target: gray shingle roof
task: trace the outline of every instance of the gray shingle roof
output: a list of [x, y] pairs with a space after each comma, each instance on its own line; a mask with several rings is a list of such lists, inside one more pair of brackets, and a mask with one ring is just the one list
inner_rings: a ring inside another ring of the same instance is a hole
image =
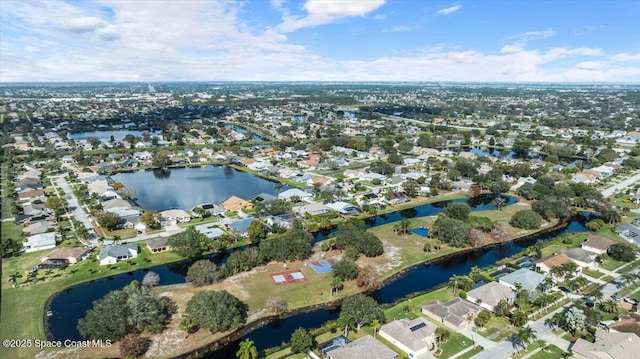
[[533, 271], [526, 268], [523, 268], [516, 271], [506, 275], [500, 278], [499, 281], [505, 283], [513, 285], [516, 283], [520, 283], [525, 290], [530, 291], [536, 288], [544, 279], [544, 275], [538, 273]]
[[346, 344], [342, 347], [328, 352], [327, 354], [330, 359], [393, 359], [397, 358], [397, 354], [392, 350], [368, 334], [367, 336], [361, 338], [350, 343]]
[[380, 328], [380, 332], [385, 333], [405, 346], [415, 352], [427, 347], [427, 343], [423, 339], [433, 336], [437, 327], [431, 323], [422, 318], [417, 318], [413, 320], [396, 320], [384, 325]]

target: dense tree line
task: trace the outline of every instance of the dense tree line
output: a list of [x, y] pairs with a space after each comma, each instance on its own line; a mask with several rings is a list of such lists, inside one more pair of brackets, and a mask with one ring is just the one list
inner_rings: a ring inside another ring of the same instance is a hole
[[225, 291], [202, 291], [194, 294], [187, 304], [181, 323], [181, 327], [191, 330], [198, 328], [206, 329], [213, 333], [235, 329], [241, 327], [246, 322], [248, 306], [237, 298]]
[[363, 224], [359, 226], [353, 222], [349, 222], [339, 226], [336, 235], [335, 241], [337, 249], [342, 249], [355, 252], [370, 257], [375, 257], [381, 255], [384, 251], [384, 249], [381, 241], [375, 234], [366, 231]]

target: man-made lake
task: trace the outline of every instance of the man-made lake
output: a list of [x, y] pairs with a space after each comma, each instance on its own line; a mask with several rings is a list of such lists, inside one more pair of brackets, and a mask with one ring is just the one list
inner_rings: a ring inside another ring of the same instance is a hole
[[[104, 142], [109, 142], [112, 135], [116, 141], [123, 140], [125, 136], [129, 134], [133, 135], [137, 137], [142, 137], [142, 133], [145, 131], [129, 130], [111, 130], [109, 131], [98, 131], [88, 132], [72, 133], [68, 133], [68, 138], [77, 141], [81, 140], [85, 140], [91, 137], [95, 137], [99, 139]], [[154, 133], [146, 130], [153, 137]]]
[[159, 211], [176, 208], [188, 210], [201, 203], [210, 202], [219, 204], [232, 195], [248, 200], [252, 197], [261, 193], [276, 194], [287, 189], [287, 187], [226, 166], [207, 166], [205, 167], [193, 167], [150, 170], [142, 170], [135, 172], [120, 173], [112, 176], [113, 180], [119, 182], [135, 190], [138, 204], [144, 209], [155, 210]]

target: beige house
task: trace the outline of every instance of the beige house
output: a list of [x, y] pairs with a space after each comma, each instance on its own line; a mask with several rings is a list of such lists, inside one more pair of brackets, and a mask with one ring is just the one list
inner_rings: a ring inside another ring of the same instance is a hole
[[589, 235], [585, 241], [581, 244], [581, 248], [587, 251], [592, 252], [597, 254], [601, 254], [606, 253], [608, 249], [611, 245], [615, 244], [615, 241], [605, 237], [597, 236], [593, 235]]
[[565, 253], [559, 253], [561, 254], [556, 254], [540, 259], [535, 262], [535, 269], [540, 272], [547, 274], [551, 271], [552, 268], [556, 267], [561, 266], [566, 263], [572, 262], [571, 258], [569, 258]]
[[500, 301], [504, 301], [510, 304], [515, 300], [515, 292], [511, 289], [497, 282], [491, 282], [472, 290], [467, 293], [467, 300], [493, 312], [495, 307]]
[[53, 251], [42, 258], [40, 263], [47, 267], [62, 267], [75, 264], [82, 260], [89, 252], [89, 248], [79, 247], [73, 248], [68, 247], [64, 248], [60, 248]]
[[412, 320], [405, 319], [401, 320], [395, 320], [382, 326], [379, 331], [379, 335], [393, 344], [403, 351], [411, 358], [426, 358], [431, 357], [430, 350], [435, 347], [436, 339], [435, 332], [437, 326], [420, 317]]
[[232, 196], [225, 201], [224, 201], [222, 205], [225, 210], [231, 211], [235, 211], [247, 209], [251, 209], [253, 208], [253, 204], [248, 201], [245, 200], [236, 196]]
[[599, 329], [595, 332], [595, 342], [592, 343], [581, 338], [578, 339], [571, 348], [574, 357], [581, 359], [637, 359], [640, 352], [640, 337], [634, 333], [621, 333], [609, 332]]
[[480, 306], [459, 298], [455, 298], [445, 303], [438, 301], [434, 303], [426, 305], [422, 307], [422, 313], [445, 325], [455, 331], [460, 331], [465, 329], [473, 324], [473, 320], [482, 309]]

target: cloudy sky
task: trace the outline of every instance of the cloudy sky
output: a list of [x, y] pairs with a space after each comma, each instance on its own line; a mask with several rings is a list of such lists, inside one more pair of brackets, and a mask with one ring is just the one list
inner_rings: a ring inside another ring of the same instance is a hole
[[71, 1], [0, 0], [0, 82], [45, 81], [386, 81], [605, 82], [623, 82], [640, 83], [640, 1], [541, 0], [496, 1], [378, 0], [259, 0], [235, 1], [75, 0]]

